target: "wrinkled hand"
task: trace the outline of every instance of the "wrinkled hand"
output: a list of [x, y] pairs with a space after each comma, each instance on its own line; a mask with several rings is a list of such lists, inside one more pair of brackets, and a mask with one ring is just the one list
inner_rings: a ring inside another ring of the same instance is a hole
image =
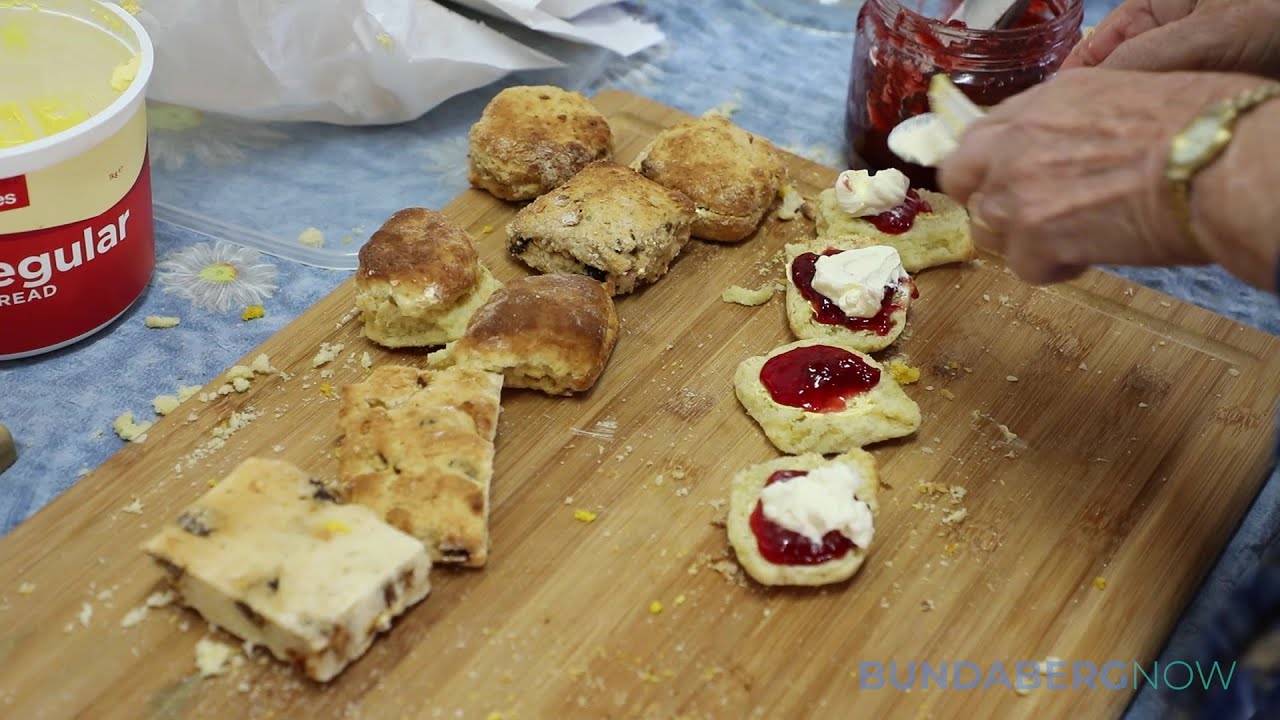
[[1063, 69], [1097, 66], [1119, 69], [1171, 71], [1190, 70], [1250, 73], [1280, 79], [1280, 0], [1126, 0], [1100, 23], [1092, 34], [1077, 45], [1064, 63]]
[[1246, 77], [1203, 73], [1144, 73], [1093, 68], [1069, 71], [999, 105], [966, 132], [957, 149], [938, 170], [942, 190], [969, 208], [975, 244], [1005, 255], [1010, 268], [1027, 281], [1045, 284], [1070, 279], [1092, 264], [1163, 265], [1209, 262], [1209, 248], [1198, 248], [1178, 224], [1163, 177], [1170, 140], [1208, 104], [1230, 96], [1257, 82]]

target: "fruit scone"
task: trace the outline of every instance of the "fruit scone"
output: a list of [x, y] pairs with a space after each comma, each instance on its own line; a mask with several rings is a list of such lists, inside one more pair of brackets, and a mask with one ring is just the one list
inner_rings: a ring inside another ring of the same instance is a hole
[[878, 472], [876, 462], [869, 452], [857, 449], [828, 460], [816, 453], [779, 458], [744, 469], [733, 478], [729, 512], [726, 525], [728, 538], [742, 567], [760, 584], [816, 586], [844, 581], [853, 576], [863, 564], [874, 536], [874, 515], [877, 511]]
[[403, 366], [380, 366], [364, 382], [343, 386], [339, 419], [340, 433], [338, 481], [329, 486], [330, 492], [342, 500], [365, 505], [391, 525], [423, 541], [435, 562], [481, 567], [487, 561], [490, 484], [493, 476], [494, 446], [503, 376], [463, 365], [431, 372]]
[[505, 387], [536, 389], [552, 395], [566, 395], [589, 390], [603, 372], [617, 340], [619, 326], [617, 313], [608, 286], [581, 275], [557, 273], [522, 277], [501, 288], [476, 312], [462, 338], [428, 357], [428, 365], [433, 368], [463, 365], [505, 374]]
[[911, 435], [921, 424], [920, 408], [906, 394], [893, 377], [868, 355], [822, 340], [801, 340], [775, 349], [766, 355], [749, 358], [738, 366], [734, 380], [735, 393], [748, 413], [761, 427], [774, 446], [788, 455], [815, 452], [824, 454], [841, 453], [886, 440]]
[[780, 155], [769, 141], [739, 128], [722, 115], [709, 115], [701, 118], [682, 122], [660, 133], [633, 163], [632, 167], [651, 180], [687, 195], [697, 208], [692, 230], [693, 237], [722, 242], [737, 242], [752, 236], [786, 180], [786, 168]]
[[662, 277], [689, 240], [695, 210], [691, 201], [683, 194], [655, 183], [625, 166], [610, 162], [593, 162], [566, 183], [524, 207], [515, 216], [507, 227], [509, 252], [540, 273], [577, 273], [611, 285], [614, 295], [627, 294]]
[[977, 256], [971, 238], [967, 211], [944, 194], [910, 188], [908, 178], [898, 170], [886, 169], [874, 174], [864, 170], [841, 172], [833, 187], [822, 190], [816, 202], [818, 241], [844, 241], [847, 247], [886, 245], [897, 248], [906, 271], [913, 273], [934, 266], [970, 260]]
[[243, 462], [142, 546], [167, 572], [181, 603], [198, 612], [209, 624], [224, 629], [250, 644], [264, 646], [278, 659], [292, 663], [314, 680], [329, 681], [368, 649], [378, 633], [388, 630], [394, 618], [428, 595], [431, 562], [422, 542], [384, 523], [371, 509], [357, 505], [340, 505], [319, 481], [288, 462], [251, 458]]
[[490, 101], [469, 133], [469, 181], [473, 186], [486, 190], [498, 198], [513, 201], [531, 200], [566, 182], [590, 162], [610, 159], [612, 136], [607, 120], [582, 94], [551, 86], [518, 86], [502, 90]]
[[470, 236], [442, 213], [424, 208], [408, 208], [393, 214], [359, 251], [359, 266], [355, 276], [357, 304], [367, 338], [387, 347], [424, 347], [444, 344], [460, 337], [474, 311], [501, 285], [481, 262]]
[[900, 336], [905, 326], [909, 307], [917, 294], [915, 284], [903, 267], [898, 251], [890, 246], [854, 247], [845, 239], [833, 239], [830, 243], [786, 244], [786, 296], [788, 323], [798, 339], [824, 339], [864, 352], [876, 352], [889, 346]]

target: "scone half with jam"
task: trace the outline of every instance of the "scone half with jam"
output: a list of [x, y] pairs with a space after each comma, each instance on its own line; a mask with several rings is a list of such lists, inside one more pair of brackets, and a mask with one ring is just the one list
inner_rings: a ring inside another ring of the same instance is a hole
[[825, 454], [842, 453], [879, 442], [912, 434], [919, 428], [921, 417], [919, 407], [899, 386], [893, 376], [868, 355], [824, 340], [801, 340], [775, 349], [765, 355], [746, 359], [738, 366], [734, 380], [735, 393], [748, 414], [759, 424], [772, 444], [783, 453], [796, 454], [815, 452]]
[[728, 537], [741, 566], [752, 578], [764, 585], [818, 586], [840, 582], [851, 578], [865, 562], [874, 534], [874, 516], [878, 510], [878, 471], [873, 455], [862, 450], [853, 450], [829, 460], [816, 453], [775, 459], [741, 470], [732, 480], [730, 507], [726, 525]]
[[897, 250], [890, 246], [850, 247], [851, 243], [836, 238], [832, 243], [789, 244], [785, 247], [786, 261], [786, 298], [788, 322], [795, 336], [800, 339], [825, 339], [865, 353], [882, 350], [896, 341], [906, 326], [908, 310], [917, 293], [914, 282], [904, 268]]
[[921, 189], [910, 189], [907, 177], [898, 170], [888, 169], [872, 174], [864, 170], [842, 172], [832, 187], [821, 191], [816, 203], [818, 240], [850, 247], [888, 245], [898, 250], [904, 268], [912, 274], [930, 267], [971, 260], [977, 256], [972, 243], [967, 210], [945, 195]]

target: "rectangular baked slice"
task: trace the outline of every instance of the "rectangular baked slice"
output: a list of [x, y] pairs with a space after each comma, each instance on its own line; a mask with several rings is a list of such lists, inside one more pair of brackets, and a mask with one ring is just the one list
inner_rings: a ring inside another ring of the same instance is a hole
[[321, 483], [288, 462], [252, 458], [244, 461], [142, 547], [167, 571], [182, 602], [215, 625], [252, 644], [266, 647], [276, 658], [291, 663], [317, 681], [329, 681], [368, 649], [378, 633], [389, 629], [393, 619], [429, 594], [430, 559], [421, 542], [387, 525], [365, 506], [339, 504]]
[[457, 366], [435, 371], [402, 366], [383, 366], [375, 370], [365, 381], [343, 387], [340, 417], [339, 480], [333, 490], [343, 500], [368, 506], [391, 525], [422, 540], [436, 562], [482, 567], [487, 560], [488, 542], [489, 491], [493, 472], [494, 445], [503, 375], [467, 366]]

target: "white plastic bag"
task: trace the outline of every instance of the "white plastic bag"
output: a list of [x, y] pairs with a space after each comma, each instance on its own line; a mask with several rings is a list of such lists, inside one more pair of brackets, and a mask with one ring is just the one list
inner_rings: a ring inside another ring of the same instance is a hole
[[[148, 96], [154, 100], [258, 120], [326, 122], [340, 124], [383, 124], [412, 120], [452, 96], [489, 83], [512, 71], [556, 67], [559, 61], [429, 0], [141, 0], [138, 15], [156, 46], [157, 61]], [[611, 0], [462, 0], [466, 6], [544, 33], [629, 54], [662, 41], [657, 29], [607, 5]]]

